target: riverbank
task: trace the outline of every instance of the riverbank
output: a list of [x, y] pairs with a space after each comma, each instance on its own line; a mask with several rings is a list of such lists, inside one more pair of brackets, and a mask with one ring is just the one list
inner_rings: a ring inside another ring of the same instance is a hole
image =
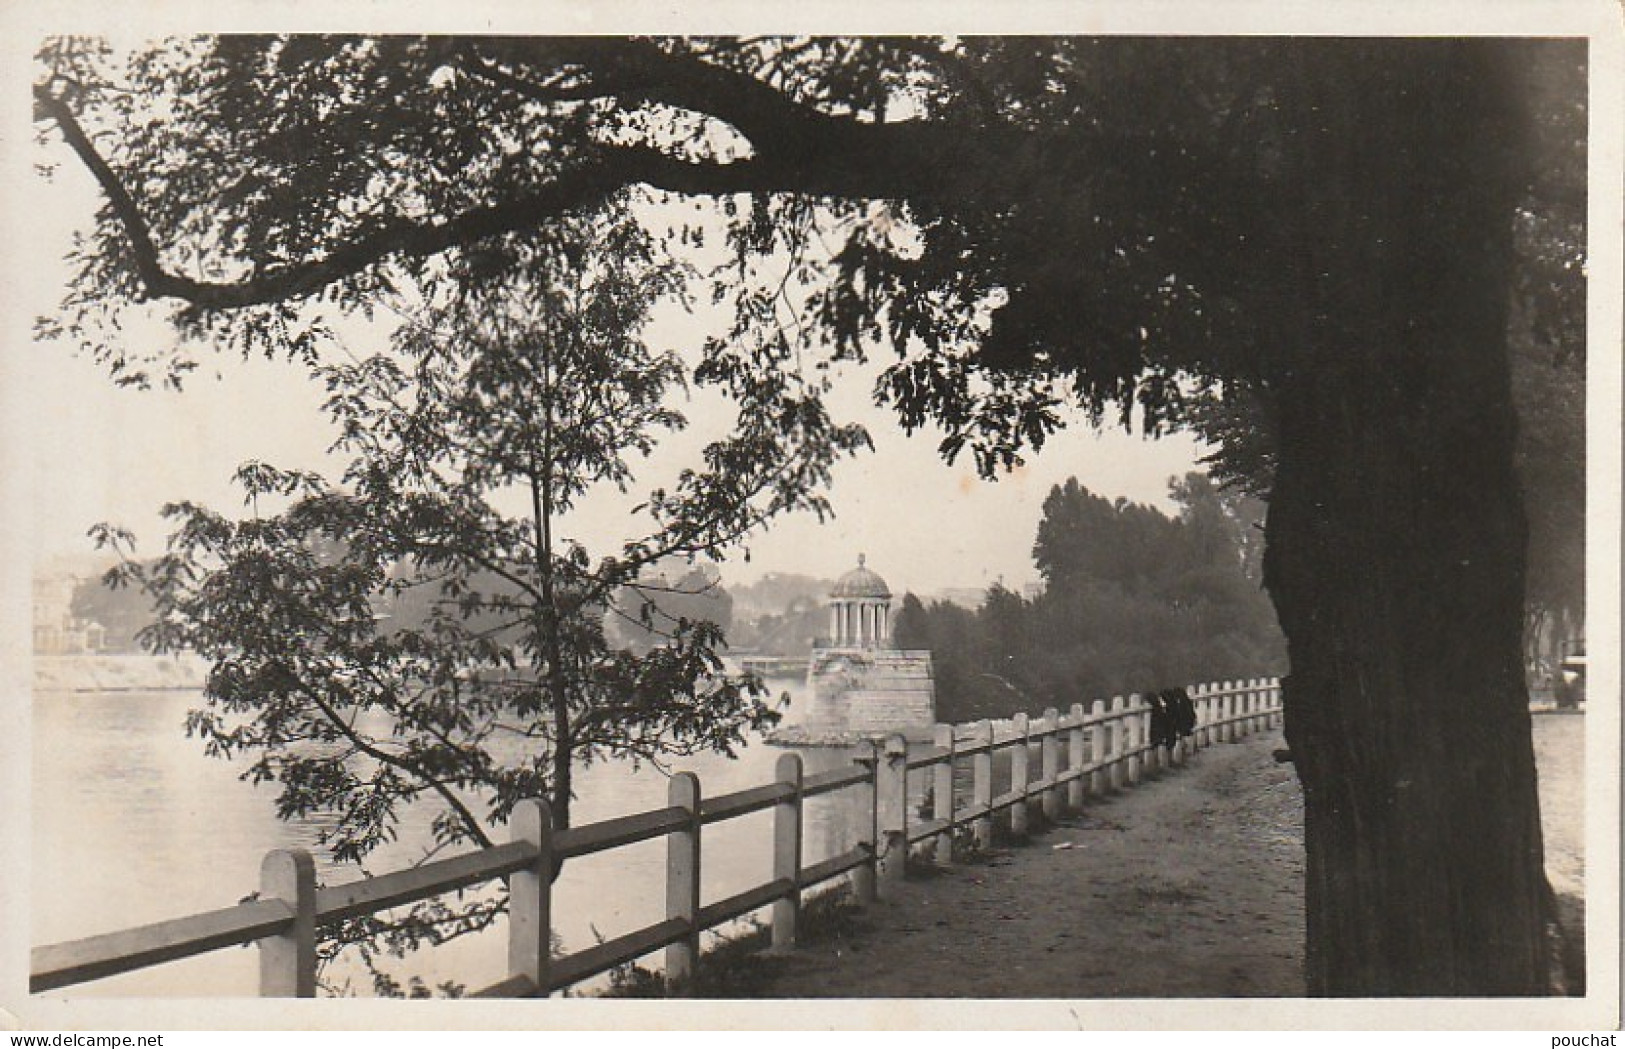
[[98, 653], [69, 655], [34, 655], [33, 660], [33, 689], [35, 693], [68, 692], [94, 693], [105, 692], [146, 692], [201, 689], [208, 669], [208, 662], [194, 655], [156, 656], [144, 653]]
[[[779, 987], [761, 987], [792, 959], [752, 954], [734, 969], [763, 977], [720, 997], [758, 998], [767, 995], [1039, 995], [1284, 993], [1269, 987], [1226, 992], [1214, 949], [1238, 947], [1263, 919], [1277, 920], [1298, 892], [1296, 871], [1275, 888], [1276, 853], [1256, 854], [1299, 825], [1291, 770], [1270, 760], [1278, 733], [1254, 743], [1212, 746], [1180, 768], [1113, 798], [1094, 800], [1084, 815], [1024, 846], [908, 882], [904, 900], [832, 916], [833, 943], [805, 945], [796, 965], [836, 951], [860, 965], [905, 925], [924, 933], [927, 949], [906, 948], [888, 955], [877, 977], [790, 969]], [[198, 694], [179, 692], [60, 693], [34, 707], [33, 718], [32, 915], [35, 943], [55, 943], [233, 903], [257, 884], [260, 859], [269, 848], [317, 847], [322, 823], [275, 818], [272, 790], [239, 780], [241, 764], [209, 758], [183, 727]], [[568, 951], [659, 922], [664, 916], [665, 846], [650, 843], [573, 859], [554, 886], [554, 924]], [[1540, 717], [1534, 724], [1549, 868], [1559, 892], [1583, 887], [1584, 717]], [[258, 983], [254, 951], [223, 951], [85, 985], [83, 996], [252, 996]], [[765, 815], [706, 827], [706, 900], [721, 899], [771, 878], [771, 827]], [[669, 785], [659, 771], [603, 761], [582, 769], [577, 813], [582, 824], [662, 807]], [[507, 974], [501, 938], [469, 937], [411, 956], [395, 973], [478, 987]], [[683, 762], [713, 797], [771, 781], [781, 749], [754, 742], [733, 757], [700, 754]], [[803, 826], [805, 858], [814, 862], [852, 847], [846, 792], [814, 798]], [[381, 871], [406, 866], [433, 840], [423, 810], [415, 810], [379, 861]], [[1027, 964], [1038, 954], [1059, 968], [1043, 981], [1003, 978], [1012, 963]], [[845, 755], [819, 747], [802, 753], [810, 775], [846, 766]], [[1117, 990], [1098, 974], [1068, 983], [1068, 971], [1107, 969], [1140, 980]], [[1240, 914], [1225, 922], [1177, 914], [1216, 901]], [[936, 967], [910, 991], [889, 984], [922, 964]], [[1276, 938], [1295, 958], [1303, 940], [1295, 929]], [[1150, 833], [1146, 813], [1166, 814], [1160, 839]], [[1223, 773], [1243, 754], [1251, 770], [1227, 780]], [[323, 877], [353, 881], [354, 870], [323, 866]], [[1028, 871], [1040, 897], [1008, 878]], [[121, 892], [107, 893], [107, 870], [119, 870]], [[1247, 828], [1239, 837], [1209, 828]], [[1236, 884], [1250, 898], [1222, 894]]]

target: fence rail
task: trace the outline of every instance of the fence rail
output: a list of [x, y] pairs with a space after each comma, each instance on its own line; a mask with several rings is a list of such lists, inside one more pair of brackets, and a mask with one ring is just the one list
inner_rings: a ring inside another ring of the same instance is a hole
[[[259, 898], [230, 907], [32, 950], [30, 991], [49, 991], [245, 943], [258, 943], [262, 996], [314, 996], [317, 928], [501, 878], [509, 879], [508, 978], [477, 993], [477, 997], [524, 997], [548, 994], [663, 949], [667, 978], [681, 983], [696, 971], [701, 932], [770, 906], [773, 949], [794, 947], [803, 893], [815, 886], [848, 874], [859, 902], [901, 891], [909, 846], [931, 841], [938, 862], [951, 862], [955, 833], [967, 829], [983, 848], [991, 844], [994, 817], [1005, 812], [1015, 835], [1028, 830], [1035, 804], [1049, 821], [1081, 807], [1086, 797], [1132, 786], [1148, 771], [1182, 764], [1192, 751], [1279, 724], [1281, 692], [1276, 678], [1198, 685], [1188, 691], [1197, 715], [1195, 727], [1171, 747], [1152, 745], [1150, 706], [1137, 695], [1012, 720], [936, 726], [931, 746], [911, 752], [901, 736], [891, 736], [846, 767], [804, 777], [799, 754], [781, 755], [772, 782], [707, 799], [689, 772], [671, 777], [666, 807], [555, 831], [547, 804], [537, 799], [520, 803], [510, 817], [508, 843], [345, 885], [316, 887], [313, 857], [303, 849], [274, 850], [262, 863]], [[551, 956], [551, 885], [557, 862], [659, 838], [667, 840], [666, 919], [561, 958]], [[772, 809], [772, 879], [721, 900], [700, 905], [701, 827]], [[806, 865], [802, 853], [803, 805], [808, 797], [849, 789], [864, 791], [859, 844], [839, 855]], [[932, 811], [929, 819], [910, 819], [908, 773], [930, 774]], [[957, 801], [953, 776], [968, 761], [972, 780], [969, 804]], [[995, 795], [993, 755], [1009, 750], [1009, 776]]]

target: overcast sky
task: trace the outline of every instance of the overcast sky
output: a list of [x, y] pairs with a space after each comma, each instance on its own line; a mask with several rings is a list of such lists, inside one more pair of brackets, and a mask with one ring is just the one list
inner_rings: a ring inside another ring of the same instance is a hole
[[[29, 551], [31, 561], [90, 552], [86, 529], [102, 520], [134, 529], [144, 554], [160, 551], [165, 530], [157, 511], [166, 500], [190, 499], [229, 512], [241, 505], [228, 480], [238, 463], [255, 458], [283, 466], [320, 467], [331, 433], [319, 409], [320, 391], [296, 365], [215, 357], [180, 393], [116, 388], [101, 368], [59, 344], [42, 343], [8, 359], [7, 385], [21, 415], [8, 421], [26, 437], [22, 462], [10, 460], [8, 482], [14, 493], [22, 485], [30, 512], [22, 525], [32, 534], [11, 549]], [[832, 577], [852, 566], [861, 551], [897, 592], [986, 585], [1000, 579], [1012, 587], [1037, 578], [1030, 553], [1044, 495], [1071, 475], [1099, 494], [1167, 506], [1167, 479], [1192, 468], [1200, 450], [1188, 436], [1149, 441], [1115, 430], [1097, 434], [1081, 421], [1061, 433], [1019, 472], [992, 483], [978, 480], [968, 460], [948, 467], [937, 455], [935, 432], [904, 436], [887, 411], [868, 404], [869, 375], [848, 376], [833, 399], [838, 417], [864, 422], [875, 439], [876, 450], [840, 465], [830, 497], [836, 517], [822, 524], [808, 516], [782, 519], [750, 543], [750, 563], [735, 556], [724, 567], [725, 579], [744, 583], [770, 571], [792, 571]], [[94, 205], [88, 179], [68, 164], [53, 184], [36, 183], [26, 221], [32, 264], [21, 276], [28, 317], [52, 311], [66, 273], [59, 260], [71, 232]], [[600, 498], [585, 507], [574, 533], [601, 552], [625, 536], [627, 501]], [[694, 434], [675, 443], [654, 472], [677, 467], [717, 419], [707, 419], [706, 404], [691, 404]], [[649, 333], [654, 342], [678, 347], [695, 343], [694, 322], [668, 311]], [[349, 335], [353, 353], [370, 353], [378, 334], [359, 329]], [[130, 339], [174, 341], [167, 329], [130, 329]]]

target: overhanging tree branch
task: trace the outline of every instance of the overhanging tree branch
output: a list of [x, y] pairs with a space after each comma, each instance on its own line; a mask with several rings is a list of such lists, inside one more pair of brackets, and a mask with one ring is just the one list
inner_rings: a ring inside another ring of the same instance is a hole
[[116, 173], [99, 152], [65, 102], [37, 86], [34, 98], [53, 121], [107, 196], [128, 239], [138, 279], [149, 298], [179, 298], [205, 310], [240, 308], [286, 301], [313, 294], [392, 256], [425, 257], [491, 236], [535, 228], [572, 209], [595, 203], [631, 183], [670, 184], [672, 189], [705, 181], [695, 172], [659, 171], [659, 160], [669, 166], [690, 167], [648, 151], [622, 150], [607, 154], [615, 160], [563, 173], [544, 189], [466, 211], [437, 223], [397, 219], [380, 222], [323, 258], [260, 270], [255, 275], [240, 281], [202, 281], [167, 270], [144, 215]]
[[[378, 218], [320, 257], [259, 265], [243, 280], [203, 280], [174, 271], [141, 204], [83, 127], [69, 102], [44, 83], [33, 88], [38, 114], [54, 123], [106, 196], [125, 235], [139, 286], [148, 298], [177, 298], [207, 312], [284, 302], [310, 296], [391, 257], [422, 258], [497, 235], [537, 229], [567, 212], [599, 203], [624, 188], [638, 184], [686, 195], [715, 196], [743, 193], [792, 193], [839, 198], [973, 199], [1021, 174], [1005, 163], [1028, 133], [988, 126], [977, 130], [984, 147], [966, 151], [962, 130], [918, 120], [878, 124], [822, 113], [747, 75], [690, 57], [669, 54], [648, 41], [518, 41], [502, 45], [503, 53], [530, 50], [555, 65], [573, 56], [595, 60], [594, 83], [618, 97], [644, 99], [718, 119], [746, 136], [753, 151], [749, 158], [725, 162], [687, 161], [648, 144], [596, 145], [586, 161], [558, 173], [543, 187], [436, 219]], [[465, 69], [529, 98], [556, 102], [576, 95], [536, 85], [475, 56], [472, 44], [462, 50]]]

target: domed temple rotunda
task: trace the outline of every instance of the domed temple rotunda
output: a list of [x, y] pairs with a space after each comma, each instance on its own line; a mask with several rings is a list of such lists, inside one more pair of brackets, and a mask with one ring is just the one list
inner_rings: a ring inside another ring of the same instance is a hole
[[864, 555], [859, 554], [857, 568], [849, 572], [838, 581], [830, 595], [831, 627], [827, 648], [890, 647], [889, 610], [892, 596], [886, 583], [879, 575], [866, 567]]
[[798, 709], [791, 707], [788, 723], [773, 736], [778, 742], [843, 744], [900, 732], [912, 740], [929, 740], [934, 722], [934, 696], [930, 652], [922, 650], [904, 651], [894, 647], [891, 637], [891, 592], [884, 579], [867, 567], [860, 553], [857, 567], [840, 578], [830, 593], [830, 636], [815, 640], [809, 664], [806, 697]]

